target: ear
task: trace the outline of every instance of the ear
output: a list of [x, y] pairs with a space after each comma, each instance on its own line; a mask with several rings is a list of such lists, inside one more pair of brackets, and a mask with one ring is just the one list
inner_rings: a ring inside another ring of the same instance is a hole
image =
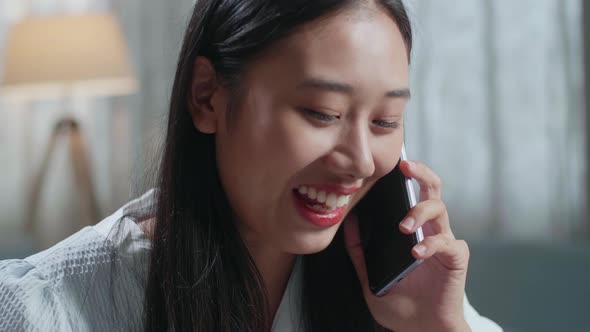
[[189, 107], [194, 127], [202, 133], [211, 134], [215, 133], [217, 129], [217, 125], [220, 121], [223, 104], [219, 102], [219, 94], [223, 88], [219, 84], [214, 67], [210, 61], [204, 57], [200, 56], [195, 59], [193, 66], [193, 74], [189, 94]]

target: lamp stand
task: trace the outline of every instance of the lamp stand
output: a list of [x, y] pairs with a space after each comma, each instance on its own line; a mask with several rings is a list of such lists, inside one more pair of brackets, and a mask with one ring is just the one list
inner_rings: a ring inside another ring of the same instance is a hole
[[97, 202], [91, 177], [89, 164], [86, 151], [78, 122], [74, 119], [70, 117], [65, 117], [58, 121], [54, 127], [39, 170], [33, 180], [31, 188], [27, 221], [25, 226], [27, 231], [35, 233], [37, 216], [44, 180], [48, 171], [50, 162], [53, 156], [58, 140], [64, 136], [68, 139], [71, 161], [73, 168], [76, 186], [80, 194], [79, 196], [86, 221], [81, 226], [97, 223], [99, 216], [99, 211]]

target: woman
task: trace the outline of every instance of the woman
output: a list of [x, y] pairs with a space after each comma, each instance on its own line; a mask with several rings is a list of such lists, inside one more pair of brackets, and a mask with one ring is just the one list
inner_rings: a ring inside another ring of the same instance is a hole
[[408, 235], [423, 225], [426, 239], [413, 249], [413, 255], [426, 261], [385, 296], [377, 298], [369, 291], [356, 218], [351, 210], [374, 183], [397, 164], [402, 146], [404, 110], [409, 95], [408, 66], [412, 42], [410, 25], [402, 1], [369, 1], [199, 0], [195, 6], [180, 55], [173, 90], [158, 187], [93, 227], [86, 228], [47, 251], [22, 260], [4, 261], [0, 267], [0, 294], [9, 301], [0, 302], [0, 330], [41, 330], [300, 331], [500, 331], [496, 324], [478, 315], [463, 298], [469, 251], [464, 241], [454, 239], [437, 175], [420, 162], [402, 162], [402, 172], [420, 182], [420, 202], [399, 226]]

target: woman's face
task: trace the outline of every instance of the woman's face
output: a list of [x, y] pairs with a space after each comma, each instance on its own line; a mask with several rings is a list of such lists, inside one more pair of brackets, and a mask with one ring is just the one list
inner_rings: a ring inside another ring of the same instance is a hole
[[[362, 14], [341, 13], [308, 25], [266, 53], [249, 67], [242, 80], [245, 90], [239, 105], [226, 124], [227, 109], [221, 113], [216, 135], [217, 160], [222, 183], [235, 212], [240, 231], [247, 244], [272, 247], [287, 253], [302, 254], [318, 252], [328, 246], [345, 216], [378, 179], [393, 169], [399, 158], [403, 139], [403, 114], [408, 95], [408, 60], [403, 39], [395, 22], [381, 10]], [[213, 106], [228, 103], [219, 96], [213, 99]]]

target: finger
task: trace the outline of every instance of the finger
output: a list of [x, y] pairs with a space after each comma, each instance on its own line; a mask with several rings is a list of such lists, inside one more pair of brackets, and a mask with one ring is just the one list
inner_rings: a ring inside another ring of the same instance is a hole
[[358, 218], [351, 214], [344, 220], [344, 229], [345, 245], [354, 267], [364, 292], [368, 292], [368, 279], [364, 255], [362, 245], [360, 240], [360, 236], [358, 224]]
[[402, 221], [399, 226], [400, 230], [404, 233], [409, 234], [415, 232], [418, 228], [423, 226], [428, 222], [429, 234], [427, 235], [432, 235], [442, 233], [452, 233], [450, 226], [448, 212], [445, 204], [440, 200], [428, 200], [420, 202], [409, 211], [407, 216]]
[[412, 253], [417, 259], [425, 259], [434, 258], [438, 260], [443, 266], [449, 270], [466, 270], [469, 259], [469, 249], [467, 243], [463, 240], [457, 240], [445, 234], [439, 234], [437, 235], [427, 237], [413, 248]]
[[432, 199], [441, 199], [442, 193], [442, 182], [440, 178], [437, 174], [424, 164], [418, 161], [409, 161], [405, 160], [400, 164], [400, 168], [405, 176], [416, 179], [420, 187], [420, 201]]

